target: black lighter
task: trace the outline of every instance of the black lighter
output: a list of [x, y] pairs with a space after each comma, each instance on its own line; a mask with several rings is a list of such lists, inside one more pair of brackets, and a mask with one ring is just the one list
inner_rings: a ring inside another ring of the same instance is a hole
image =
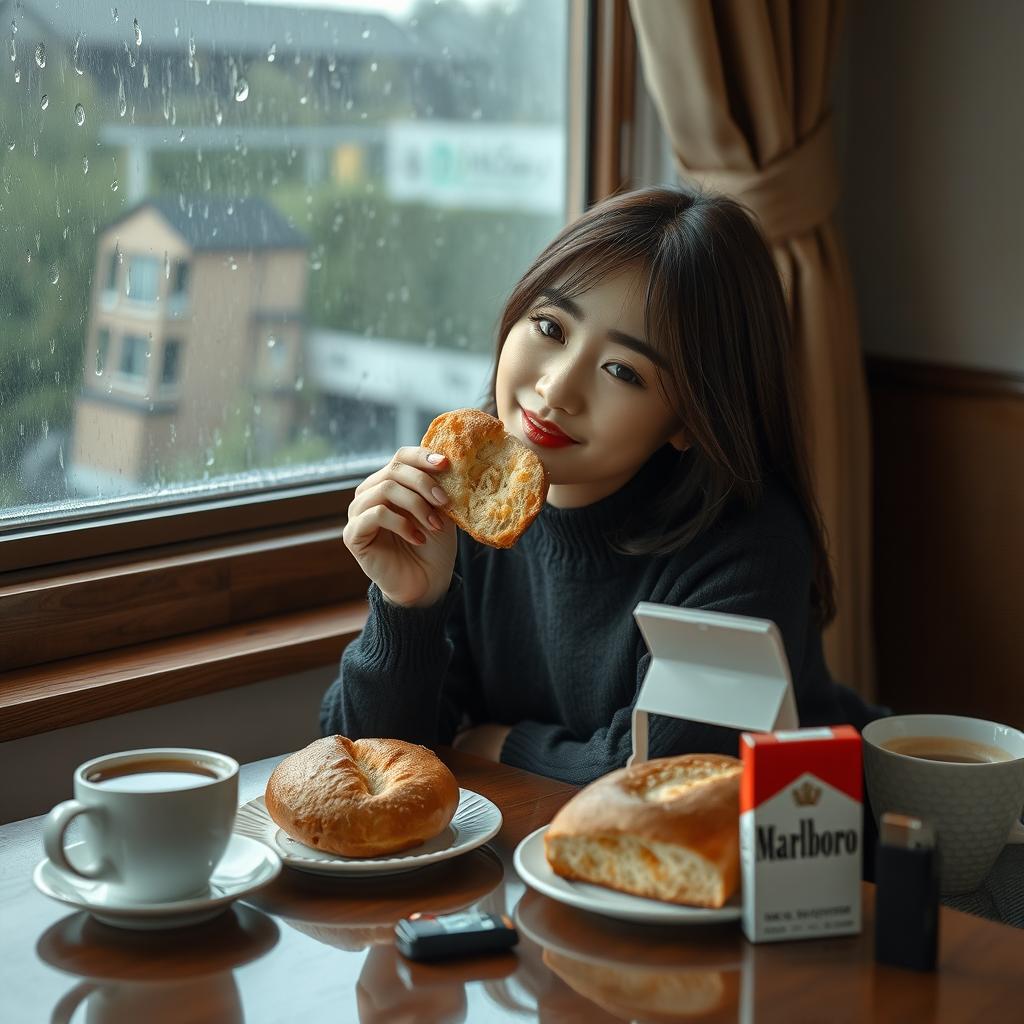
[[512, 921], [505, 915], [487, 914], [474, 911], [466, 911], [449, 915], [414, 914], [399, 921], [394, 928], [398, 951], [411, 960], [429, 961], [461, 956], [471, 956], [503, 951], [518, 943], [518, 936]]
[[903, 814], [885, 813], [881, 818], [876, 856], [875, 955], [878, 963], [924, 971], [935, 970], [937, 956], [939, 905], [938, 880], [938, 854], [933, 828], [921, 819]]

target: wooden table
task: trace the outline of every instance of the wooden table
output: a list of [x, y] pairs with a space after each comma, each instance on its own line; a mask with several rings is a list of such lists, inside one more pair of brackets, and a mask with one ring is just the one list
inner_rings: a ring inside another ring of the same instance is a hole
[[[41, 896], [31, 884], [31, 870], [42, 856], [41, 817], [0, 826], [0, 1022], [106, 1021], [127, 1024], [267, 1022], [417, 1022], [583, 1022], [688, 1020], [753, 1022], [842, 1022], [1011, 1021], [1024, 1017], [1024, 932], [943, 908], [940, 971], [929, 975], [876, 966], [872, 956], [873, 886], [863, 886], [865, 932], [859, 937], [755, 946], [745, 943], [737, 925], [670, 928], [631, 925], [575, 911], [524, 888], [511, 864], [517, 842], [549, 819], [574, 792], [573, 787], [452, 751], [442, 752], [463, 786], [489, 796], [504, 812], [504, 826], [489, 848], [420, 871], [379, 881], [325, 879], [284, 870], [274, 883], [213, 921], [175, 932], [129, 932], [110, 928]], [[406, 962], [393, 948], [391, 927], [398, 918], [414, 911], [451, 911], [470, 905], [514, 914], [522, 939], [512, 954], [427, 967]], [[243, 767], [239, 795], [243, 802], [261, 793], [277, 757]]]

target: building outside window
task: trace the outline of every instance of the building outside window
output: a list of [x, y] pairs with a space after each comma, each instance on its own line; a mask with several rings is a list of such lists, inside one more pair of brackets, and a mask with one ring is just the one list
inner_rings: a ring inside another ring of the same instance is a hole
[[[119, 15], [97, 0], [0, 0], [6, 69], [19, 83], [0, 90], [0, 119], [15, 145], [4, 151], [4, 208], [24, 210], [0, 231], [0, 258], [19, 269], [18, 304], [0, 278], [0, 308], [11, 308], [0, 353], [0, 530], [123, 507], [146, 508], [182, 495], [231, 495], [241, 486], [272, 490], [326, 480], [357, 481], [399, 444], [416, 443], [425, 416], [483, 400], [495, 341], [492, 333], [504, 297], [524, 267], [564, 223], [582, 156], [569, 159], [570, 0], [380, 0], [257, 2], [167, 0]], [[146, 381], [176, 388], [174, 408], [119, 394], [120, 385]], [[21, 467], [40, 465], [42, 450], [54, 461], [36, 480]], [[147, 348], [159, 361], [148, 374]]]

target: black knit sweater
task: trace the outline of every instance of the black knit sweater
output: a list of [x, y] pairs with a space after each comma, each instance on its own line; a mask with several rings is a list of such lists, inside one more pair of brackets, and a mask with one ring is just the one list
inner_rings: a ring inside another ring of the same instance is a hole
[[[340, 675], [323, 697], [321, 731], [354, 737], [397, 737], [431, 746], [450, 742], [461, 725], [494, 722], [512, 726], [500, 756], [504, 763], [580, 785], [625, 764], [631, 750], [631, 709], [650, 659], [631, 612], [640, 600], [771, 619], [780, 628], [792, 673], [801, 725], [836, 723], [863, 716], [863, 705], [829, 676], [811, 606], [812, 550], [807, 526], [797, 501], [781, 486], [769, 485], [758, 509], [734, 508], [680, 552], [663, 557], [618, 554], [605, 538], [638, 510], [648, 507], [678, 456], [666, 446], [620, 491], [583, 508], [561, 509], [547, 505], [515, 547], [504, 551], [485, 547], [460, 532], [456, 572], [446, 598], [429, 609], [409, 609], [388, 604], [375, 584], [369, 588], [369, 618], [361, 635], [343, 652]], [[689, 752], [738, 753], [738, 731], [670, 717], [650, 716], [649, 757]]]

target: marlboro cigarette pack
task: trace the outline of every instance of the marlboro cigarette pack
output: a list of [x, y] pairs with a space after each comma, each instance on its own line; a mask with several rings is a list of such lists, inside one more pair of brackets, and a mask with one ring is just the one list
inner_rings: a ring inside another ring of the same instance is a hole
[[743, 770], [740, 806], [740, 847], [743, 893], [743, 929], [749, 941], [760, 942], [854, 934], [861, 931], [862, 807], [861, 739], [855, 728], [844, 726], [742, 734], [740, 748]]

